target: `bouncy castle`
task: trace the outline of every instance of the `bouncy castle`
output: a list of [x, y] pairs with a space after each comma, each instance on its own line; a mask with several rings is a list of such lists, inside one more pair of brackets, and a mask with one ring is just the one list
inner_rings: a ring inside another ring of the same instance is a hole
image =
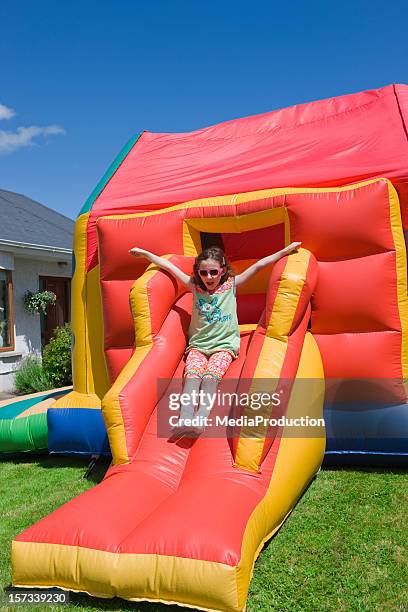
[[[74, 238], [75, 272], [73, 278], [73, 391], [58, 399], [49, 410], [49, 449], [61, 452], [102, 452], [106, 430], [113, 461], [102, 482], [16, 536], [12, 546], [13, 586], [60, 587], [100, 597], [173, 603], [205, 610], [243, 611], [255, 562], [263, 544], [277, 531], [319, 469], [325, 453], [339, 460], [346, 455], [387, 461], [408, 456], [408, 407], [407, 402], [408, 330], [407, 259], [404, 231], [408, 230], [408, 85], [391, 85], [384, 88], [301, 105], [256, 116], [231, 121], [190, 133], [164, 134], [142, 132], [124, 147], [79, 213]], [[196, 256], [205, 246], [221, 245], [236, 272], [293, 241], [302, 241], [302, 248], [265, 269], [236, 291], [241, 339], [241, 352], [226, 374], [226, 379], [250, 381], [250, 391], [260, 381], [291, 381], [284, 414], [325, 418], [326, 430], [295, 436], [284, 426], [252, 436], [242, 427], [218, 437], [203, 436], [184, 445], [157, 434], [160, 395], [157, 379], [181, 381], [191, 308], [191, 294], [169, 274], [128, 252], [135, 245], [170, 259], [189, 274]]]

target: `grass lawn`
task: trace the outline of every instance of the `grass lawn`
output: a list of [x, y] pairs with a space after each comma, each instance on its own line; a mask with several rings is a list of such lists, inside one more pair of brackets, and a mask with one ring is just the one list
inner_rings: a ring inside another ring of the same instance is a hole
[[[264, 549], [256, 563], [247, 606], [248, 611], [282, 612], [311, 611], [351, 611], [406, 612], [408, 608], [408, 516], [407, 507], [408, 479], [404, 470], [368, 469], [363, 470], [326, 468], [322, 470], [306, 492], [281, 530]], [[15, 535], [62, 504], [95, 484], [83, 478], [87, 461], [70, 457], [62, 458], [51, 456], [28, 456], [18, 460], [3, 460], [0, 464], [1, 566], [1, 585], [10, 585], [10, 542]], [[28, 607], [14, 606], [8, 610], [49, 610], [65, 612], [69, 610], [85, 611], [102, 610], [178, 611], [183, 609], [175, 606], [130, 603], [119, 599], [110, 600], [96, 599], [82, 595], [71, 594], [69, 606]]]

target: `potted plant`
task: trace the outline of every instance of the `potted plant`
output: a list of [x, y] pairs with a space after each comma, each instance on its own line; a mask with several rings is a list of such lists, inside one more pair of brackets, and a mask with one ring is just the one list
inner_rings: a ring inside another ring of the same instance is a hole
[[55, 305], [57, 297], [56, 294], [50, 291], [38, 291], [34, 292], [28, 291], [24, 295], [24, 303], [26, 310], [32, 314], [38, 314], [42, 313], [46, 315], [46, 310], [49, 305]]

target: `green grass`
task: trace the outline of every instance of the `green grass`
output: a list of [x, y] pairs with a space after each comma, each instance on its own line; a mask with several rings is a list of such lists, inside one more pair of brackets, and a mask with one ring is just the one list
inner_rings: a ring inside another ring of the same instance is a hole
[[[407, 477], [403, 470], [383, 470], [323, 469], [306, 492], [280, 531], [264, 549], [256, 563], [247, 606], [248, 612], [263, 611], [268, 612], [333, 611], [402, 612], [408, 610], [408, 548]], [[0, 510], [1, 582], [3, 586], [10, 585], [10, 543], [13, 537], [33, 523], [94, 484], [83, 477], [87, 461], [71, 457], [59, 458], [54, 456], [28, 457], [18, 460], [4, 460], [0, 465]], [[71, 593], [69, 606], [27, 607], [13, 606], [12, 611], [45, 610], [59, 611], [129, 610], [151, 612], [158, 610], [168, 612], [183, 609], [173, 606], [127, 602], [119, 599], [105, 600]]]
[[271, 541], [256, 562], [254, 576], [250, 589], [249, 610], [304, 611], [331, 611], [342, 612], [357, 611], [400, 612], [408, 610], [408, 550], [407, 475], [403, 471], [335, 469], [325, 469], [320, 472], [275, 539]]

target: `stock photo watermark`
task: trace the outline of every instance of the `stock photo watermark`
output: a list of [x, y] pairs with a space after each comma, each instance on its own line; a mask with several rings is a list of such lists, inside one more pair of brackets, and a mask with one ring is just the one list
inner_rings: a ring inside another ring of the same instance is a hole
[[400, 401], [404, 393], [405, 381], [398, 379], [286, 379], [229, 379], [204, 383], [199, 379], [172, 378], [159, 380], [157, 390], [159, 399], [157, 414], [157, 432], [159, 437], [170, 437], [174, 432], [182, 429], [194, 431], [205, 437], [275, 437], [279, 435], [283, 437], [315, 438], [326, 437], [328, 429], [340, 430], [345, 438], [389, 436], [394, 437], [408, 436], [404, 428], [384, 430], [384, 423], [390, 414], [394, 423]]

